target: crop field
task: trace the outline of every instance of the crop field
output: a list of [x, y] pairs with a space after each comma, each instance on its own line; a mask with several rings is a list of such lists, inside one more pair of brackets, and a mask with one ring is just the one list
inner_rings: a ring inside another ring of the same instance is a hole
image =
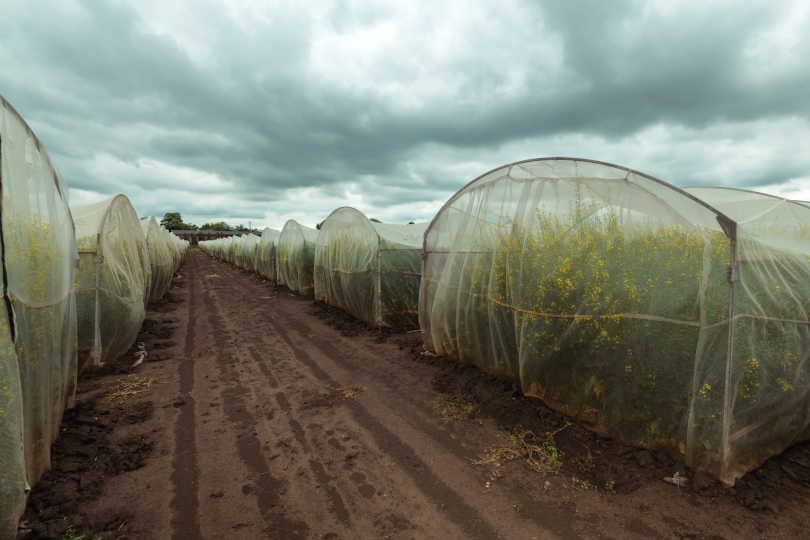
[[[499, 538], [511, 538], [801, 537], [810, 494], [810, 446], [798, 446], [737, 483], [731, 492], [707, 476], [694, 476], [690, 485], [680, 488], [664, 481], [683, 467], [666, 452], [642, 449], [597, 435], [532, 397], [523, 397], [512, 383], [451, 359], [424, 354], [419, 333], [372, 328], [336, 309], [297, 295], [258, 276], [192, 250], [165, 300], [149, 309], [139, 339], [149, 352], [144, 364], [132, 370], [133, 356], [80, 383], [77, 407], [68, 417], [56, 448], [54, 468], [32, 494], [25, 522], [39, 536], [61, 537], [65, 530], [107, 538], [226, 537], [259, 538]], [[643, 390], [638, 395], [659, 404], [675, 402], [677, 396]], [[606, 388], [611, 370], [594, 361], [588, 369]], [[701, 251], [680, 237], [671, 241], [680, 254]], [[649, 416], [649, 407], [636, 413], [641, 423]], [[607, 326], [615, 335], [623, 326]], [[601, 362], [616, 361], [606, 353]]]
[[810, 204], [728, 186], [684, 189], [622, 166], [580, 158], [540, 158], [511, 163], [485, 173], [455, 192], [428, 222], [386, 223], [342, 205], [321, 221], [287, 219], [280, 230], [212, 221], [199, 228], [175, 212], [142, 219], [126, 194], [68, 208], [65, 186], [29, 126], [0, 98], [0, 182], [3, 194], [0, 233], [0, 271], [4, 283], [0, 329], [0, 539], [247, 538], [708, 538], [804, 536], [810, 487]]

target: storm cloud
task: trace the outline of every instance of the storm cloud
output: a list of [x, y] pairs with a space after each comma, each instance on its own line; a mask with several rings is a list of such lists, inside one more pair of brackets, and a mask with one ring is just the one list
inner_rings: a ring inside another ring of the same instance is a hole
[[604, 160], [635, 168], [679, 185], [729, 185], [759, 189], [799, 198], [810, 198], [810, 40], [810, 8], [806, 2], [532, 2], [394, 2], [347, 0], [317, 2], [131, 1], [53, 1], [46, 3], [6, 0], [0, 20], [0, 91], [32, 125], [70, 186], [73, 205], [121, 192], [128, 194], [142, 216], [178, 210], [190, 221], [223, 220], [279, 227], [289, 217], [313, 224], [337, 206], [352, 204], [383, 221], [427, 220], [458, 187], [494, 166], [531, 157], [565, 155]]

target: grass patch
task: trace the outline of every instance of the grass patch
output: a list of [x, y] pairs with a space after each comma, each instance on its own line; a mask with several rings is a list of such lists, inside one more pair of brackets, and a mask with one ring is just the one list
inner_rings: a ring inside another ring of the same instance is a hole
[[364, 390], [364, 388], [359, 386], [348, 386], [338, 390], [339, 394], [345, 399], [356, 399]]
[[556, 474], [561, 470], [563, 454], [556, 446], [555, 436], [571, 424], [567, 423], [563, 427], [553, 432], [548, 432], [540, 436], [531, 431], [518, 428], [508, 434], [505, 446], [489, 447], [480, 458], [472, 462], [476, 465], [489, 465], [500, 466], [504, 463], [517, 459], [524, 459], [531, 469], [536, 472]]
[[101, 540], [101, 537], [97, 535], [93, 536], [78, 532], [73, 525], [69, 525], [63, 533], [60, 540]]
[[479, 408], [477, 404], [469, 402], [454, 396], [443, 394], [433, 400], [433, 404], [434, 408], [443, 420], [447, 421], [471, 418], [477, 412]]
[[598, 491], [598, 486], [587, 480], [581, 479], [574, 477], [572, 480], [575, 486], [579, 489], [583, 491]]
[[115, 390], [108, 396], [113, 399], [122, 400], [130, 398], [148, 391], [151, 387], [152, 379], [147, 377], [142, 377], [133, 376], [119, 380], [118, 384]]

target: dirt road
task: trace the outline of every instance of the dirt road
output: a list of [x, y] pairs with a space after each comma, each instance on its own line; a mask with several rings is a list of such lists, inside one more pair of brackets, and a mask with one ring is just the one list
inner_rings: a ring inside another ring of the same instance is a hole
[[662, 481], [681, 467], [668, 456], [627, 448], [573, 426], [535, 400], [520, 397], [510, 385], [453, 362], [422, 355], [418, 333], [388, 334], [369, 330], [345, 317], [192, 250], [167, 301], [150, 312], [141, 337], [149, 354], [144, 364], [130, 371], [127, 358], [119, 369], [83, 381], [78, 409], [69, 414], [54, 456], [55, 468], [32, 495], [27, 515], [28, 537], [43, 538], [88, 531], [106, 538], [268, 538], [285, 539], [424, 538], [458, 539], [795, 537], [804, 534], [804, 509], [810, 499], [808, 451], [801, 447], [730, 491], [698, 477], [691, 488], [678, 488]]

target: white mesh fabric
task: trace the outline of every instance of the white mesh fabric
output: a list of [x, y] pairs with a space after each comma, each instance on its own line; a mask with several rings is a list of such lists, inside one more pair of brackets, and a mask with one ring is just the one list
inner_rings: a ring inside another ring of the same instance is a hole
[[256, 269], [257, 273], [273, 282], [277, 282], [276, 255], [277, 246], [280, 235], [280, 231], [269, 228], [263, 230], [257, 250], [257, 258]]
[[737, 478], [791, 445], [810, 436], [810, 420], [807, 411], [810, 400], [810, 313], [810, 208], [778, 197], [744, 190], [725, 188], [690, 188], [689, 192], [705, 200], [737, 221], [736, 261], [734, 290], [732, 346], [727, 376], [731, 382], [725, 395], [724, 429], [726, 442], [723, 450], [729, 457], [723, 474], [728, 478]]
[[0, 186], [2, 193], [3, 278], [6, 284], [5, 300], [0, 307], [0, 537], [16, 537], [17, 522], [24, 509], [26, 480], [32, 486], [50, 466], [50, 448], [57, 435], [63, 410], [73, 402], [77, 369], [75, 299], [72, 286], [75, 271], [76, 251], [72, 222], [66, 198], [66, 187], [53, 168], [47, 155], [31, 130], [9, 104], [0, 97]]
[[145, 236], [147, 248], [149, 253], [150, 269], [151, 276], [148, 297], [150, 302], [156, 302], [163, 298], [170, 287], [174, 273], [180, 257], [176, 254], [177, 249], [169, 238], [170, 233], [161, 228], [155, 216], [141, 219], [141, 225]]
[[313, 295], [314, 281], [313, 273], [315, 245], [319, 234], [317, 230], [300, 224], [294, 220], [287, 220], [280, 234], [278, 243], [277, 256], [279, 283], [288, 287], [291, 291], [304, 295]]
[[690, 465], [710, 471], [726, 481], [733, 481], [735, 456], [724, 449], [727, 438], [723, 426], [731, 289], [727, 278], [735, 223], [713, 207], [670, 185], [629, 169], [585, 160], [554, 158], [517, 163], [491, 171], [460, 190], [440, 211], [426, 233], [420, 301], [420, 321], [428, 349], [477, 364], [488, 371], [517, 380], [525, 392], [574, 417], [591, 428], [645, 447], [666, 448], [682, 453]]
[[101, 202], [73, 209], [80, 260], [77, 285], [79, 328], [79, 349], [89, 356], [84, 360], [93, 366], [99, 366], [124, 354], [134, 342], [143, 321], [145, 313], [143, 300], [147, 286], [145, 268], [149, 263], [145, 237], [135, 211], [127, 198], [121, 194]]
[[252, 234], [246, 234], [235, 239], [236, 247], [236, 251], [235, 264], [242, 269], [252, 271], [256, 271], [256, 260], [260, 237]]
[[428, 224], [395, 225], [372, 222], [361, 212], [353, 208], [346, 207], [335, 210], [321, 225], [315, 251], [314, 270], [315, 298], [343, 309], [354, 316], [371, 324], [407, 327], [417, 326], [419, 282], [423, 235]]

